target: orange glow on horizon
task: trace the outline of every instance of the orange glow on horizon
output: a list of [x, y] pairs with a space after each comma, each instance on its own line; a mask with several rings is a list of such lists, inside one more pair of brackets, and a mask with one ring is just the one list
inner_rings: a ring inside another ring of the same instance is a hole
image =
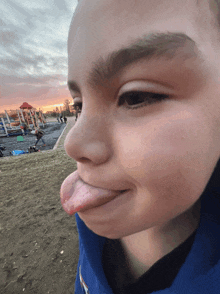
[[61, 107], [65, 105], [63, 103], [61, 104], [56, 104], [52, 106], [55, 107], [60, 107], [61, 105]]
[[[55, 104], [45, 104], [47, 103], [40, 105], [35, 104], [37, 103], [33, 103], [30, 101], [24, 101], [27, 102], [31, 105], [37, 110], [41, 109], [45, 114], [48, 111], [52, 111], [56, 109], [56, 107], [58, 107], [60, 111], [60, 107], [62, 108], [64, 107], [64, 103], [62, 103], [58, 100], [59, 101], [55, 100], [54, 103]], [[0, 113], [4, 113], [6, 109], [6, 111], [7, 111], [19, 109], [20, 105], [14, 104], [5, 106], [2, 106], [0, 108]], [[64, 100], [68, 99], [70, 102], [71, 105], [71, 99], [65, 98], [61, 99]]]

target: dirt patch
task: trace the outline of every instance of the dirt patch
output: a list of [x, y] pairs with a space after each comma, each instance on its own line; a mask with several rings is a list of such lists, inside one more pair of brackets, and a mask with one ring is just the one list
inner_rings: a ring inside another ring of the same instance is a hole
[[59, 193], [60, 187], [64, 179], [72, 172], [76, 169], [76, 162], [67, 156], [63, 148], [60, 149], [24, 155], [17, 157], [12, 156], [0, 159], [1, 190], [0, 197], [0, 293], [9, 294], [26, 293], [35, 294], [44, 294], [48, 293], [59, 294], [67, 294], [74, 293], [74, 286], [79, 252], [78, 251], [78, 236], [75, 219], [74, 217], [69, 217], [63, 210], [60, 203]]

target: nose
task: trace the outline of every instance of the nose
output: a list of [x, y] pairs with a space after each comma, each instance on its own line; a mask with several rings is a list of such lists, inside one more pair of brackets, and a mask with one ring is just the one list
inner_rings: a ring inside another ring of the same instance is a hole
[[91, 163], [95, 165], [99, 165], [104, 163], [109, 160], [111, 156], [110, 141], [110, 129], [105, 116], [100, 114], [100, 115], [87, 116], [82, 112], [79, 119], [69, 132], [64, 143], [66, 152], [69, 156], [78, 162], [83, 163]]

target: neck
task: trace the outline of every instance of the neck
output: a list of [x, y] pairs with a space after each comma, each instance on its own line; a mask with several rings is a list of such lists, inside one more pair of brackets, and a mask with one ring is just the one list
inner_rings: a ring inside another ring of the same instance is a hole
[[129, 266], [130, 271], [135, 280], [139, 278], [143, 274], [156, 262], [181, 244], [198, 228], [200, 217], [200, 200], [195, 205], [187, 211], [165, 224], [148, 229], [129, 236], [123, 237], [120, 241]]

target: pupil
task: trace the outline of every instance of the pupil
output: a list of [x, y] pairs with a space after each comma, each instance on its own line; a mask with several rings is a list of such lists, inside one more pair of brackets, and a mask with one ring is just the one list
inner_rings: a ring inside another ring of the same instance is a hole
[[143, 103], [145, 101], [145, 97], [143, 96], [146, 96], [141, 93], [130, 93], [126, 99], [128, 105], [133, 105]]

